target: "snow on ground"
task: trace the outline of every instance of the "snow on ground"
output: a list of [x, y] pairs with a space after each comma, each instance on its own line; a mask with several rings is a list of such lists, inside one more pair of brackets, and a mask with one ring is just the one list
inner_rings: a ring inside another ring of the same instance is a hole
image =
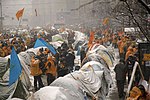
[[[114, 62], [114, 66], [110, 68], [111, 74], [113, 81], [113, 85], [111, 87], [106, 100], [119, 100], [117, 90], [115, 77], [115, 73], [113, 69], [114, 69], [114, 67], [119, 61], [119, 54], [118, 49], [111, 48], [111, 49], [114, 54], [115, 61]], [[80, 60], [80, 56], [77, 56], [76, 53], [77, 55], [77, 51], [75, 51], [75, 56], [76, 54], [75, 62], [75, 66], [80, 66], [81, 64]], [[46, 77], [44, 76], [42, 76], [42, 79], [45, 86], [46, 86]], [[44, 89], [43, 92], [41, 91], [43, 93], [48, 93], [47, 89], [46, 92], [44, 92]], [[16, 100], [18, 99], [14, 99], [12, 100]]]
[[[109, 93], [107, 97], [107, 100], [119, 100], [118, 95], [118, 93], [116, 83], [115, 74], [114, 70], [113, 70], [115, 66], [119, 61], [120, 60], [119, 53], [118, 49], [113, 49], [115, 59], [114, 63], [114, 67], [112, 67], [110, 68], [111, 72], [111, 74], [113, 81], [113, 85], [110, 89]], [[125, 84], [125, 92], [127, 90], [127, 86]]]
[[[115, 68], [113, 67], [111, 69], [110, 67], [111, 73], [111, 75], [113, 79], [113, 83], [114, 83], [112, 87], [109, 92], [108, 97], [107, 95], [107, 100], [119, 100], [118, 95], [116, 84], [115, 75], [115, 73], [113, 69]], [[119, 53], [118, 49], [114, 49], [115, 57], [115, 59], [114, 66], [119, 62]], [[128, 83], [127, 81], [124, 87], [124, 91], [126, 92], [128, 88]], [[126, 77], [126, 80], [128, 80], [128, 77]], [[144, 83], [143, 82], [143, 84], [144, 84]], [[146, 83], [145, 82], [145, 84], [146, 84]], [[149, 89], [149, 91], [150, 91], [150, 90]]]

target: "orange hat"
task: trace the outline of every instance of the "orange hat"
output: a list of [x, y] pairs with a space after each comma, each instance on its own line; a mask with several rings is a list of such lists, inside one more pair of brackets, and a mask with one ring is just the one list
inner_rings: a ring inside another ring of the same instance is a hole
[[141, 90], [137, 87], [135, 85], [135, 88], [134, 86], [130, 92], [130, 98], [132, 98], [136, 100], [142, 95], [142, 94]]

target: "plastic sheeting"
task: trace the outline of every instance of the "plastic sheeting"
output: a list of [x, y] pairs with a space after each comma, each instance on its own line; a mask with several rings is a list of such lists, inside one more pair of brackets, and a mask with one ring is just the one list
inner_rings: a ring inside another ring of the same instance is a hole
[[[106, 96], [106, 93], [107, 95], [109, 91], [109, 87], [113, 84], [112, 78], [110, 74], [110, 71], [106, 66], [99, 62], [95, 61], [90, 61], [86, 63], [81, 67], [80, 71], [81, 70], [85, 70], [85, 66], [86, 67], [89, 65], [91, 65], [97, 76], [99, 76], [101, 83], [101, 92], [102, 90], [101, 95]], [[103, 75], [99, 73], [102, 72], [103, 72]]]
[[[10, 86], [8, 86], [9, 76], [9, 65], [6, 63], [8, 63], [8, 59], [11, 57], [9, 56], [2, 58], [0, 58], [0, 69], [2, 69], [0, 73], [1, 77], [0, 82], [0, 98], [1, 100], [5, 100], [9, 98], [10, 99], [14, 97], [22, 98], [24, 99], [28, 97], [29, 91], [28, 91], [31, 85], [30, 78], [31, 78], [30, 73], [29, 67], [30, 65], [30, 60], [33, 55], [35, 55], [35, 53], [31, 50], [32, 51], [28, 50], [27, 51], [19, 53], [18, 56], [22, 66], [22, 74], [20, 76], [19, 80], [17, 81], [15, 83]], [[21, 92], [16, 92], [19, 91]], [[37, 51], [36, 49], [35, 51]], [[19, 81], [19, 84], [18, 82]]]
[[84, 100], [79, 97], [80, 96], [75, 95], [77, 94], [75, 93], [71, 90], [61, 87], [50, 86], [46, 86], [46, 87], [40, 89], [39, 91], [35, 92], [35, 94], [33, 94], [31, 98], [28, 100]]
[[[37, 98], [43, 100], [85, 100], [85, 96], [87, 99], [87, 100], [91, 100], [92, 99], [91, 97], [93, 96], [97, 98], [97, 100], [105, 100], [106, 98], [106, 94], [107, 94], [109, 90], [108, 89], [111, 84], [112, 84], [111, 77], [109, 71], [105, 66], [98, 62], [94, 61], [90, 61], [83, 65], [82, 68], [78, 71], [76, 71], [72, 73], [65, 75], [67, 76], [57, 78], [50, 86], [45, 87], [34, 93], [32, 97], [29, 98], [35, 97], [34, 98], [34, 99]], [[91, 67], [88, 66], [90, 65]], [[84, 95], [87, 94], [89, 95]], [[31, 100], [33, 99], [29, 99]]]
[[57, 35], [52, 36], [52, 42], [63, 41], [64, 41], [61, 35], [57, 34]]
[[78, 31], [74, 31], [75, 33], [75, 37], [74, 38], [75, 42], [73, 44], [74, 49], [77, 50], [78, 50], [78, 47], [82, 45], [88, 41], [87, 36], [83, 33]]
[[8, 61], [7, 58], [0, 57], [0, 77], [2, 77], [5, 72], [6, 72], [7, 68]]
[[114, 58], [112, 54], [113, 53], [110, 53], [108, 49], [102, 45], [98, 45], [100, 46], [95, 46], [97, 47], [93, 46], [87, 53], [87, 55], [94, 54], [92, 53], [99, 54], [99, 57], [100, 55], [102, 59], [103, 58], [109, 67], [113, 67], [114, 62]]
[[59, 46], [60, 48], [63, 42], [62, 41], [58, 41], [56, 42], [50, 42], [50, 44], [54, 46], [55, 49], [56, 47], [56, 50]]

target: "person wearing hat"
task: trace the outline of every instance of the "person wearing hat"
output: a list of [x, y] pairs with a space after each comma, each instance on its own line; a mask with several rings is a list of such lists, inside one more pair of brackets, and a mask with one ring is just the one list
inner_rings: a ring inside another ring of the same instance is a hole
[[134, 65], [137, 60], [137, 57], [133, 54], [132, 53], [130, 54], [129, 55], [125, 62], [125, 65], [127, 69], [128, 77], [128, 84], [130, 81], [131, 77]]
[[114, 70], [116, 74], [116, 78], [118, 91], [118, 95], [120, 99], [123, 99], [124, 97], [124, 85], [126, 77], [126, 70], [125, 66], [124, 61], [123, 59], [120, 59], [119, 63], [115, 66]]
[[142, 85], [137, 85], [139, 86], [134, 86], [130, 92], [129, 97], [128, 96], [127, 100], [150, 100], [150, 94], [146, 91], [144, 86]]
[[47, 77], [47, 85], [50, 85], [55, 79], [57, 72], [57, 68], [56, 67], [53, 59], [52, 56], [48, 56], [47, 61], [45, 65], [46, 70], [47, 69], [45, 73]]
[[40, 61], [39, 66], [41, 69], [43, 73], [44, 74], [46, 70], [45, 68], [45, 64], [47, 59], [44, 53], [43, 54], [44, 50], [43, 48], [40, 48], [38, 52], [37, 53], [38, 58]]
[[130, 46], [129, 46], [126, 53], [125, 58], [125, 62], [127, 60], [129, 56], [134, 54], [133, 48]]
[[[42, 70], [40, 69], [39, 64], [40, 63], [40, 60], [37, 58], [37, 56], [35, 56], [31, 58], [30, 72], [31, 71], [31, 74], [34, 77], [34, 88], [36, 92], [39, 89], [43, 87], [44, 87], [43, 82], [42, 83], [41, 74], [42, 74]], [[38, 84], [37, 84], [38, 83]], [[38, 85], [38, 86], [37, 86]]]
[[139, 98], [142, 94], [142, 93], [138, 87], [136, 86], [134, 86], [130, 92], [130, 96], [126, 99], [129, 100], [139, 100]]
[[74, 52], [71, 50], [70, 49], [67, 53], [66, 58], [66, 65], [69, 71], [70, 72], [74, 71], [73, 70], [75, 57]]

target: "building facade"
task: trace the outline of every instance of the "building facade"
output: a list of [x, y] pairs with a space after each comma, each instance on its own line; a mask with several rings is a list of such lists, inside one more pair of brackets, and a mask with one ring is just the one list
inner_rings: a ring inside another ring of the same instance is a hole
[[[2, 8], [1, 6], [2, 10], [1, 9], [2, 13], [2, 19], [3, 17], [2, 21], [4, 29], [6, 27], [14, 27], [19, 26], [19, 23], [24, 26], [26, 26], [30, 25], [31, 17], [32, 11], [31, 13], [32, 6], [32, 2], [29, 0], [30, 1], [24, 0], [1, 0]], [[16, 15], [17, 11], [21, 9], [23, 9], [24, 7], [24, 11], [21, 22], [17, 20]]]
[[[62, 23], [67, 25], [71, 25], [80, 24], [92, 26], [93, 25], [99, 25], [104, 17], [108, 16], [106, 10], [107, 12], [109, 8], [108, 6], [112, 4], [109, 2], [119, 1], [117, 0], [106, 0], [102, 1], [96, 0], [95, 1], [91, 0], [0, 0], [2, 5], [2, 15], [1, 19], [2, 19], [3, 26], [13, 26], [15, 27], [19, 25], [19, 23], [24, 26], [36, 27], [37, 26], [44, 27], [42, 26], [53, 25], [58, 23]], [[18, 21], [16, 17], [16, 12], [23, 8], [25, 8], [23, 16], [21, 22]]]
[[38, 26], [42, 27], [48, 25], [50, 22], [51, 24], [52, 18], [52, 4], [53, 4], [52, 0], [32, 0], [32, 22], [31, 20], [32, 25], [30, 26], [36, 27], [34, 26]]

